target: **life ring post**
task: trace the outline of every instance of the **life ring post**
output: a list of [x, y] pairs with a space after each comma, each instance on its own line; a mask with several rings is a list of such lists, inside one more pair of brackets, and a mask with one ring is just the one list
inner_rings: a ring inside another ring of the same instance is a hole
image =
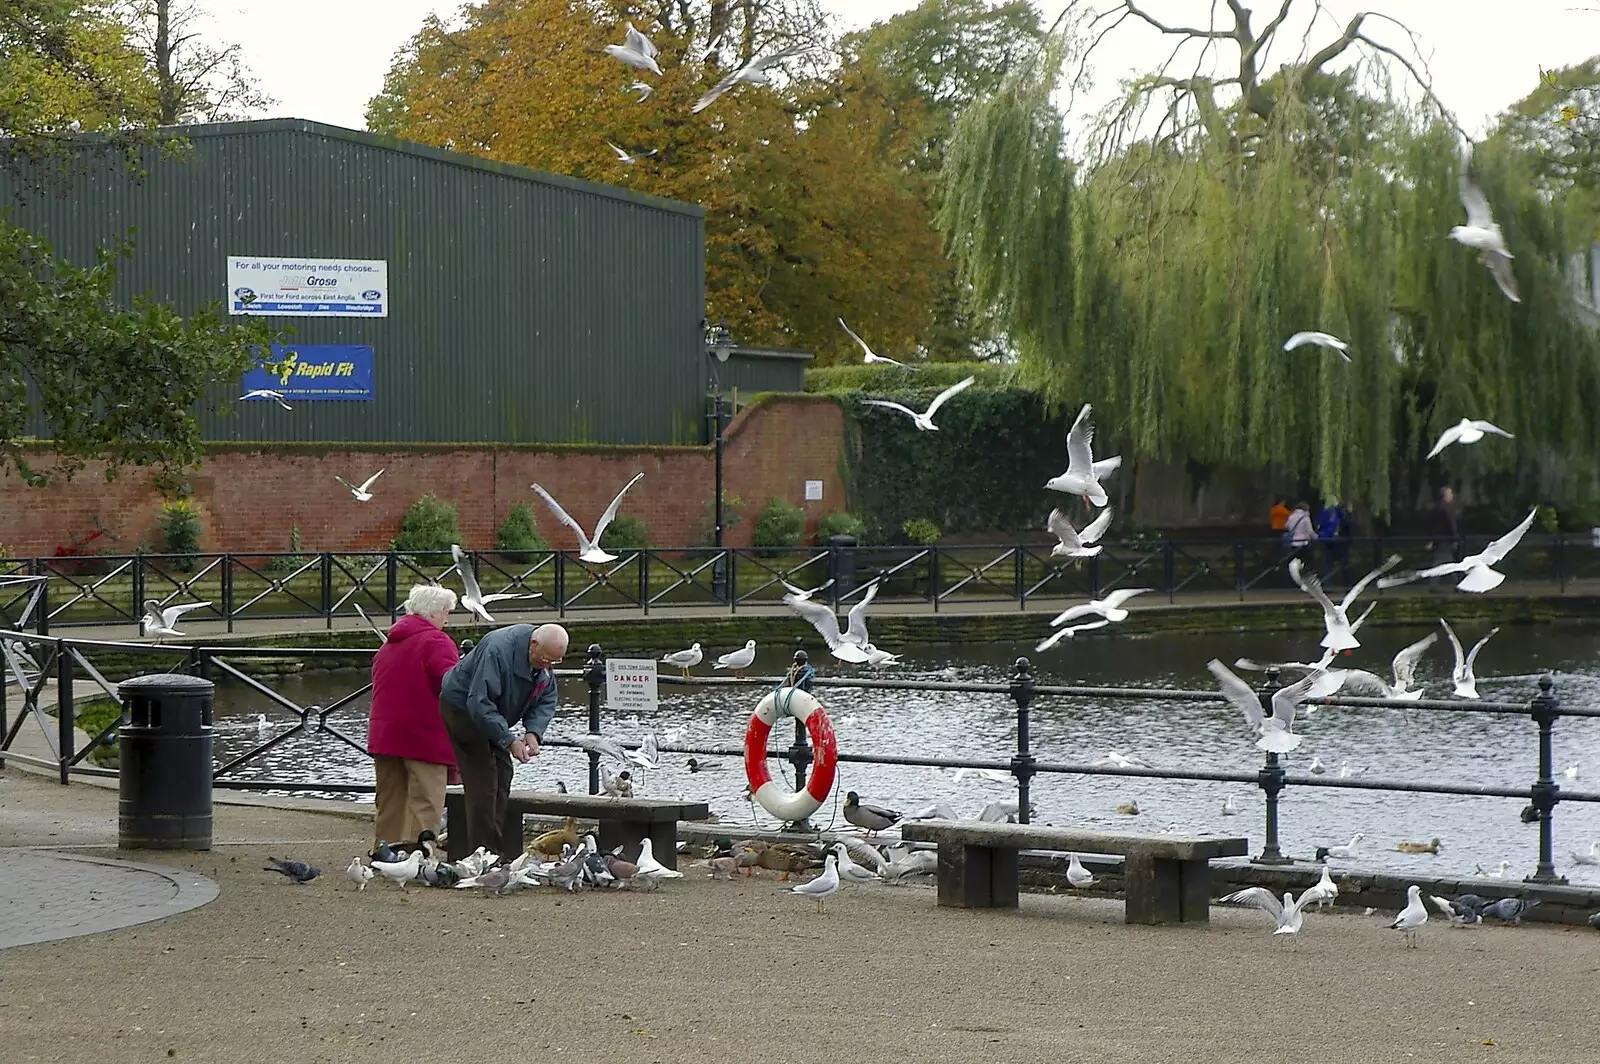
[[[804, 791], [810, 766], [814, 761], [814, 755], [809, 742], [806, 725], [797, 718], [794, 722], [794, 739], [787, 755], [795, 774], [797, 789]], [[789, 676], [790, 684], [799, 690], [811, 694], [813, 672], [809, 666], [809, 656], [805, 650], [796, 650]], [[787, 831], [810, 832], [815, 830], [808, 815], [784, 826]]]

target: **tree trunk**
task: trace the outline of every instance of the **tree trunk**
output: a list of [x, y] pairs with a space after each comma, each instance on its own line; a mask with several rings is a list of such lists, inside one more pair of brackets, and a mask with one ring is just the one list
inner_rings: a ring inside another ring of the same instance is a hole
[[173, 72], [173, 47], [171, 39], [171, 0], [155, 0], [156, 30], [154, 44], [154, 58], [158, 81], [158, 93], [159, 121], [161, 125], [174, 125], [180, 122], [182, 115], [182, 95]]

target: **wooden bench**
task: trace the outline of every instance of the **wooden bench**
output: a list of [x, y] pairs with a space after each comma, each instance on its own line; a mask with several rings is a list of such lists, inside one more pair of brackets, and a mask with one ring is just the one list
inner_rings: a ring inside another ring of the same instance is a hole
[[[665, 868], [675, 869], [678, 822], [685, 820], [704, 820], [711, 814], [707, 803], [565, 794], [557, 792], [514, 791], [509, 796], [505, 823], [501, 833], [503, 838], [521, 838], [524, 814], [561, 816], [598, 821], [598, 845], [605, 852], [622, 845], [624, 859], [637, 859], [644, 839], [651, 838], [654, 856]], [[447, 819], [453, 829], [466, 823], [464, 797], [457, 788], [449, 788], [446, 797]], [[448, 834], [448, 858], [453, 861], [468, 855], [466, 832], [452, 829]]]
[[1126, 923], [1152, 924], [1209, 921], [1210, 890], [1209, 861], [1213, 858], [1245, 855], [1249, 847], [1246, 838], [1155, 836], [1102, 832], [1042, 826], [929, 820], [901, 824], [903, 840], [938, 843], [937, 903], [942, 906], [974, 908], [1015, 908], [1018, 904], [1018, 856], [1020, 849], [1123, 855], [1125, 871]]

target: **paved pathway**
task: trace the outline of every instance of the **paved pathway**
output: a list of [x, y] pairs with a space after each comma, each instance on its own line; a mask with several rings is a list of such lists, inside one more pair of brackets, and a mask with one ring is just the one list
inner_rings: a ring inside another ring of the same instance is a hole
[[85, 935], [157, 920], [206, 904], [218, 895], [218, 887], [213, 881], [188, 871], [75, 854], [40, 851], [12, 851], [0, 865], [0, 948]]

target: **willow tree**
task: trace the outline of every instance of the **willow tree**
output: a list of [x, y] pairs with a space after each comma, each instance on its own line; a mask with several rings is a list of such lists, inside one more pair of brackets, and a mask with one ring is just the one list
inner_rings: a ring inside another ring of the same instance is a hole
[[[1420, 60], [1369, 36], [1364, 15], [1321, 42], [1307, 38], [1297, 64], [1265, 72], [1263, 58], [1296, 6], [1287, 0], [1259, 32], [1238, 0], [1217, 5], [1207, 28], [1167, 26], [1126, 0], [1101, 16], [1066, 26], [1005, 88], [967, 112], [950, 149], [941, 224], [974, 295], [998, 307], [1025, 378], [1061, 407], [1093, 401], [1102, 433], [1141, 456], [1289, 470], [1324, 496], [1356, 501], [1381, 516], [1414, 503], [1430, 478], [1472, 481], [1481, 499], [1509, 513], [1533, 499], [1568, 508], [1595, 499], [1600, 345], [1562, 270], [1592, 235], [1592, 218], [1534, 188], [1529, 158], [1498, 140], [1478, 147], [1473, 164], [1512, 247], [1522, 303], [1505, 300], [1472, 253], [1447, 238], [1460, 220], [1457, 125], [1433, 98]], [[1143, 23], [1200, 49], [1206, 59], [1175, 75], [1171, 64], [1127, 85], [1077, 161], [1067, 151], [1054, 99], [1073, 55], [1117, 27], [1117, 21]], [[1420, 461], [1434, 435], [1463, 416], [1489, 418], [1518, 435], [1505, 446], [1452, 449], [1426, 467]], [[1322, 329], [1350, 341], [1350, 364], [1320, 349], [1281, 350], [1288, 335]], [[1416, 103], [1385, 76], [1395, 68], [1422, 90]], [[1358, 63], [1331, 73], [1336, 59]]]

